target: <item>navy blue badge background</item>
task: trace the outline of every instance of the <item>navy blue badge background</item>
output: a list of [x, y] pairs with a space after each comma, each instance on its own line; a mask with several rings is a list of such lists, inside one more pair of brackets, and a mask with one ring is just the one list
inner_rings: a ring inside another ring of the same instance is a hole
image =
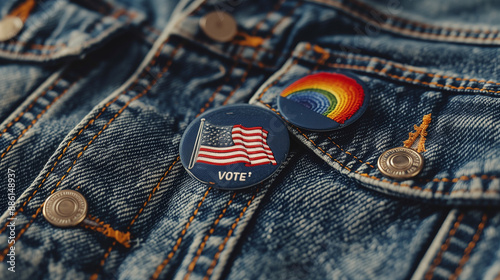
[[[289, 136], [286, 126], [280, 118], [268, 110], [252, 105], [239, 104], [226, 106], [210, 110], [201, 115], [192, 122], [187, 128], [181, 140], [180, 147], [180, 155], [182, 164], [191, 175], [198, 180], [205, 183], [213, 183], [215, 187], [228, 190], [239, 189], [253, 186], [263, 181], [268, 178], [276, 171], [286, 158], [289, 148]], [[277, 165], [268, 164], [248, 167], [243, 163], [239, 163], [228, 165], [212, 165], [204, 163], [196, 163], [192, 169], [187, 168], [193, 151], [200, 124], [203, 118], [212, 125], [221, 126], [226, 126], [241, 125], [245, 127], [261, 127], [268, 132], [267, 143], [274, 155]], [[219, 180], [218, 171], [225, 172], [252, 172], [251, 178], [247, 176], [245, 181], [233, 181]]]

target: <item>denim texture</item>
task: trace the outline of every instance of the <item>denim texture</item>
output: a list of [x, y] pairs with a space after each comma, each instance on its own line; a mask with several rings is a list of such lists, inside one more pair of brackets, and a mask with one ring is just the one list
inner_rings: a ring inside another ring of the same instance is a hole
[[[361, 1], [313, 0], [207, 1], [113, 0], [96, 11], [71, 0], [39, 0], [18, 37], [0, 44], [0, 166], [4, 195], [0, 195], [0, 279], [498, 279], [500, 275], [500, 114], [500, 81], [497, 61], [500, 29], [498, 2], [492, 1]], [[287, 160], [273, 176], [252, 189], [225, 191], [200, 183], [186, 172], [179, 161], [179, 142], [186, 127], [200, 114], [214, 107], [246, 102], [278, 114], [276, 97], [292, 82], [311, 73], [345, 71], [363, 81], [372, 96], [365, 114], [351, 126], [332, 132], [311, 132], [288, 124], [291, 145]], [[40, 211], [43, 203], [51, 193], [64, 189], [78, 190], [88, 201], [89, 219], [99, 220], [116, 231], [130, 234], [129, 247], [91, 227], [56, 228], [47, 222]], [[427, 114], [432, 114], [425, 141], [425, 165], [421, 174], [411, 180], [397, 181], [384, 177], [375, 166], [378, 156], [385, 150], [401, 146]], [[238, 24], [238, 35], [229, 43], [217, 43], [205, 36], [198, 25], [200, 18], [212, 11], [230, 12]], [[16, 170], [15, 207], [15, 273], [8, 271], [9, 247], [7, 169]], [[7, 15], [22, 0], [10, 0], [0, 3], [0, 17]]]

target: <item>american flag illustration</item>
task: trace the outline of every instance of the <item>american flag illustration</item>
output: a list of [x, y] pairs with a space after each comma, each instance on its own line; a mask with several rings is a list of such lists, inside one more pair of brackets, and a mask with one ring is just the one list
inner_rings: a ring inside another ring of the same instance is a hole
[[241, 125], [227, 126], [215, 126], [202, 119], [195, 144], [195, 150], [192, 155], [189, 168], [193, 167], [195, 163], [204, 163], [212, 165], [227, 165], [239, 163], [245, 163], [245, 166], [255, 166], [267, 164], [277, 165], [277, 163], [271, 150], [267, 143], [268, 132], [261, 127], [245, 127]]

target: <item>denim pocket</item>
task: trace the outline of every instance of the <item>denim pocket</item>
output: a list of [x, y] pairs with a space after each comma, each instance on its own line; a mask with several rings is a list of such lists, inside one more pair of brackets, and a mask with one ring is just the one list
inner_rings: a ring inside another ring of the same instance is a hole
[[[465, 75], [450, 71], [441, 71], [436, 68], [409, 65], [407, 59], [404, 63], [384, 57], [398, 57], [394, 52], [383, 57], [367, 54], [358, 54], [334, 49], [335, 45], [328, 41], [329, 47], [304, 43], [300, 43], [287, 63], [256, 92], [251, 102], [268, 108], [279, 114], [277, 98], [284, 89], [295, 81], [307, 75], [322, 72], [348, 71], [366, 84], [371, 96], [369, 107], [362, 117], [348, 127], [330, 132], [311, 132], [288, 123], [290, 132], [313, 152], [342, 174], [355, 179], [364, 186], [377, 191], [401, 197], [415, 198], [428, 202], [437, 202], [452, 205], [481, 205], [498, 203], [500, 187], [498, 176], [500, 165], [498, 151], [500, 140], [496, 132], [500, 124], [498, 109], [500, 105], [500, 83], [472, 73]], [[427, 130], [424, 156], [425, 165], [421, 174], [411, 180], [399, 181], [384, 177], [377, 168], [377, 160], [381, 153], [388, 149], [402, 146], [409, 133], [414, 131], [414, 125], [420, 125], [424, 116], [432, 113], [432, 119]], [[425, 53], [420, 53], [422, 59], [427, 59], [427, 65], [434, 64], [447, 68], [446, 63], [429, 60]], [[466, 64], [461, 70], [468, 69]], [[411, 47], [407, 49], [411, 55]]]
[[[133, 24], [140, 22], [145, 18], [143, 13], [117, 5], [106, 5], [106, 8], [90, 7], [80, 4], [85, 1], [55, 0], [38, 1], [27, 17], [22, 30], [17, 36], [8, 41], [0, 42], [0, 58], [11, 60], [34, 61], [40, 62], [57, 60], [62, 58], [82, 56], [97, 46]], [[25, 1], [16, 1], [10, 0], [0, 4], [1, 17], [4, 18], [11, 11], [23, 3]]]

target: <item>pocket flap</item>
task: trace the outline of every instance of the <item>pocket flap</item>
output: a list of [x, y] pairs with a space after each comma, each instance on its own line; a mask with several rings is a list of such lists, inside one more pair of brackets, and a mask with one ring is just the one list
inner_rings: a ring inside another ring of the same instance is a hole
[[[344, 128], [328, 132], [312, 132], [287, 122], [292, 135], [344, 176], [349, 176], [370, 189], [392, 195], [448, 205], [496, 205], [500, 200], [500, 139], [498, 131], [500, 124], [499, 107], [500, 83], [475, 77], [461, 77], [455, 73], [432, 72], [430, 67], [416, 67], [377, 57], [343, 52], [305, 43], [300, 43], [287, 63], [258, 90], [250, 102], [260, 105], [280, 114], [276, 100], [287, 86], [301, 78], [314, 73], [347, 71], [362, 81], [371, 95], [368, 109], [356, 122]], [[426, 162], [421, 173], [410, 180], [399, 181], [383, 176], [377, 167], [377, 159], [385, 150], [403, 146], [409, 134], [415, 131], [430, 113], [432, 117], [425, 136], [425, 150], [421, 153]]]
[[[55, 60], [67, 57], [73, 57], [82, 55], [93, 48], [129, 26], [141, 22], [145, 18], [144, 14], [134, 10], [128, 10], [124, 7], [116, 5], [102, 4], [107, 6], [100, 8], [95, 6], [90, 8], [79, 4], [75, 1], [63, 0], [51, 0], [47, 1], [38, 1], [27, 17], [23, 28], [17, 36], [8, 41], [0, 42], [0, 58], [11, 60], [36, 61], [38, 62]], [[0, 5], [2, 13], [2, 18], [6, 16], [24, 1], [6, 1]]]

